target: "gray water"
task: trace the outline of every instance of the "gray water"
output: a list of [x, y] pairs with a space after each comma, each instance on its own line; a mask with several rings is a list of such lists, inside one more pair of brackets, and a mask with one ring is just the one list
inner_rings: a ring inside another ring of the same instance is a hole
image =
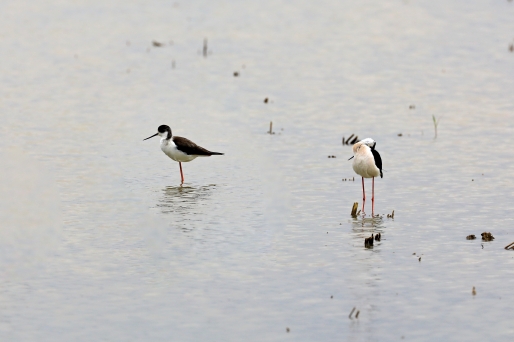
[[[188, 2], [96, 0], [55, 2], [9, 1], [0, 2], [0, 160], [0, 337], [2, 341], [273, 341], [511, 340], [514, 335], [514, 252], [503, 248], [514, 239], [513, 227], [514, 55], [508, 48], [514, 40], [514, 3], [507, 1], [301, 1], [293, 3], [269, 1], [196, 1]], [[371, 182], [367, 181], [366, 217], [351, 218], [351, 204], [361, 201], [361, 185], [351, 169], [351, 146], [342, 146], [341, 139], [353, 133], [375, 139], [384, 163], [384, 178], [375, 180], [375, 211], [384, 217], [369, 218]], [[181, 187], [178, 165], [161, 153], [157, 138], [142, 142], [161, 124], [209, 149], [226, 153], [183, 164], [186, 183]], [[383, 239], [371, 249], [364, 248], [364, 238], [380, 231]], [[492, 242], [482, 242], [479, 235], [486, 230], [496, 237]], [[202, 56], [203, 38], [208, 38], [208, 56]], [[440, 120], [435, 140], [432, 116]], [[276, 135], [266, 134], [271, 120]], [[360, 317], [348, 317], [354, 306]], [[468, 234], [476, 234], [477, 240], [465, 240]], [[385, 216], [395, 210], [394, 220]], [[154, 48], [152, 40], [164, 43]]]

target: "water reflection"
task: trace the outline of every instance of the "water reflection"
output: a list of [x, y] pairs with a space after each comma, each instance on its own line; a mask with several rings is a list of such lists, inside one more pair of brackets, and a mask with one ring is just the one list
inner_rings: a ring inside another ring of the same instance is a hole
[[352, 238], [355, 240], [359, 240], [363, 242], [363, 239], [370, 237], [372, 233], [375, 235], [379, 233], [383, 236], [385, 231], [386, 225], [383, 217], [379, 216], [372, 217], [362, 216], [358, 216], [353, 218], [351, 222], [352, 226]]
[[210, 184], [210, 185], [198, 187], [182, 186], [168, 186], [162, 190], [162, 195], [157, 204], [156, 207], [160, 209], [163, 214], [178, 213], [184, 213], [191, 214], [196, 209], [210, 196], [211, 192], [216, 186], [215, 184]]

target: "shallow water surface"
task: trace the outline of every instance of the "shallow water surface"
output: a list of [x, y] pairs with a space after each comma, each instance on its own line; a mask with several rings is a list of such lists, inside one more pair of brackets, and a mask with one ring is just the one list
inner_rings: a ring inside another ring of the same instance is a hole
[[[502, 248], [514, 240], [512, 229], [514, 136], [514, 54], [507, 49], [514, 38], [514, 3], [507, 1], [385, 1], [332, 1], [288, 3], [220, 1], [126, 3], [119, 0], [41, 3], [27, 0], [0, 3], [0, 110], [4, 122], [0, 128], [0, 220], [0, 336], [2, 340], [31, 341], [151, 340], [174, 341], [271, 341], [510, 340], [514, 334], [513, 320], [514, 252]], [[384, 178], [375, 181], [376, 218], [371, 218], [371, 181], [366, 180], [366, 216], [350, 217], [351, 204], [362, 201], [361, 183], [351, 169], [351, 146], [343, 146], [340, 139], [354, 134], [375, 139], [384, 164]], [[181, 187], [179, 166], [160, 151], [158, 139], [145, 140], [161, 124], [209, 149], [226, 153], [183, 164], [186, 183]], [[364, 238], [380, 232], [383, 238], [371, 248], [364, 248]], [[486, 230], [496, 236], [492, 242], [482, 242], [479, 235]], [[208, 38], [208, 55], [202, 56], [203, 38]], [[432, 115], [440, 120], [435, 140]], [[266, 134], [271, 120], [275, 134]], [[468, 234], [476, 234], [477, 240], [465, 240]], [[163, 43], [162, 47], [152, 46], [153, 39]]]

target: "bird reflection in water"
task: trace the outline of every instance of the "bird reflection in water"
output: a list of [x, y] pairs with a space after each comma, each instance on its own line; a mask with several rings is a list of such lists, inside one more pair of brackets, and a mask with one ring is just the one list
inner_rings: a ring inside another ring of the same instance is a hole
[[162, 190], [162, 196], [159, 200], [157, 207], [161, 209], [161, 212], [165, 214], [172, 213], [186, 213], [190, 214], [198, 204], [210, 196], [211, 191], [216, 185], [213, 184], [199, 187], [181, 186], [168, 186]]
[[197, 187], [183, 186], [169, 186], [163, 189], [160, 197], [156, 206], [164, 214], [174, 215], [173, 222], [178, 225], [181, 229], [188, 231], [192, 229], [191, 225], [196, 221], [200, 222], [205, 218], [202, 214], [205, 210], [205, 202], [210, 196], [212, 191], [216, 187], [215, 183], [210, 185]]

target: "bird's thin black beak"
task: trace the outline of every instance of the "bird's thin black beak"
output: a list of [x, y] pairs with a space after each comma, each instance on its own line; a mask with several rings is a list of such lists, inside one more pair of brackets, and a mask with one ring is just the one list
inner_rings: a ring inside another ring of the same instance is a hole
[[158, 133], [155, 134], [145, 139], [142, 139], [144, 140], [142, 141], [147, 140], [154, 137], [158, 135]]
[[349, 160], [350, 160], [355, 157], [353, 156], [348, 159]]

